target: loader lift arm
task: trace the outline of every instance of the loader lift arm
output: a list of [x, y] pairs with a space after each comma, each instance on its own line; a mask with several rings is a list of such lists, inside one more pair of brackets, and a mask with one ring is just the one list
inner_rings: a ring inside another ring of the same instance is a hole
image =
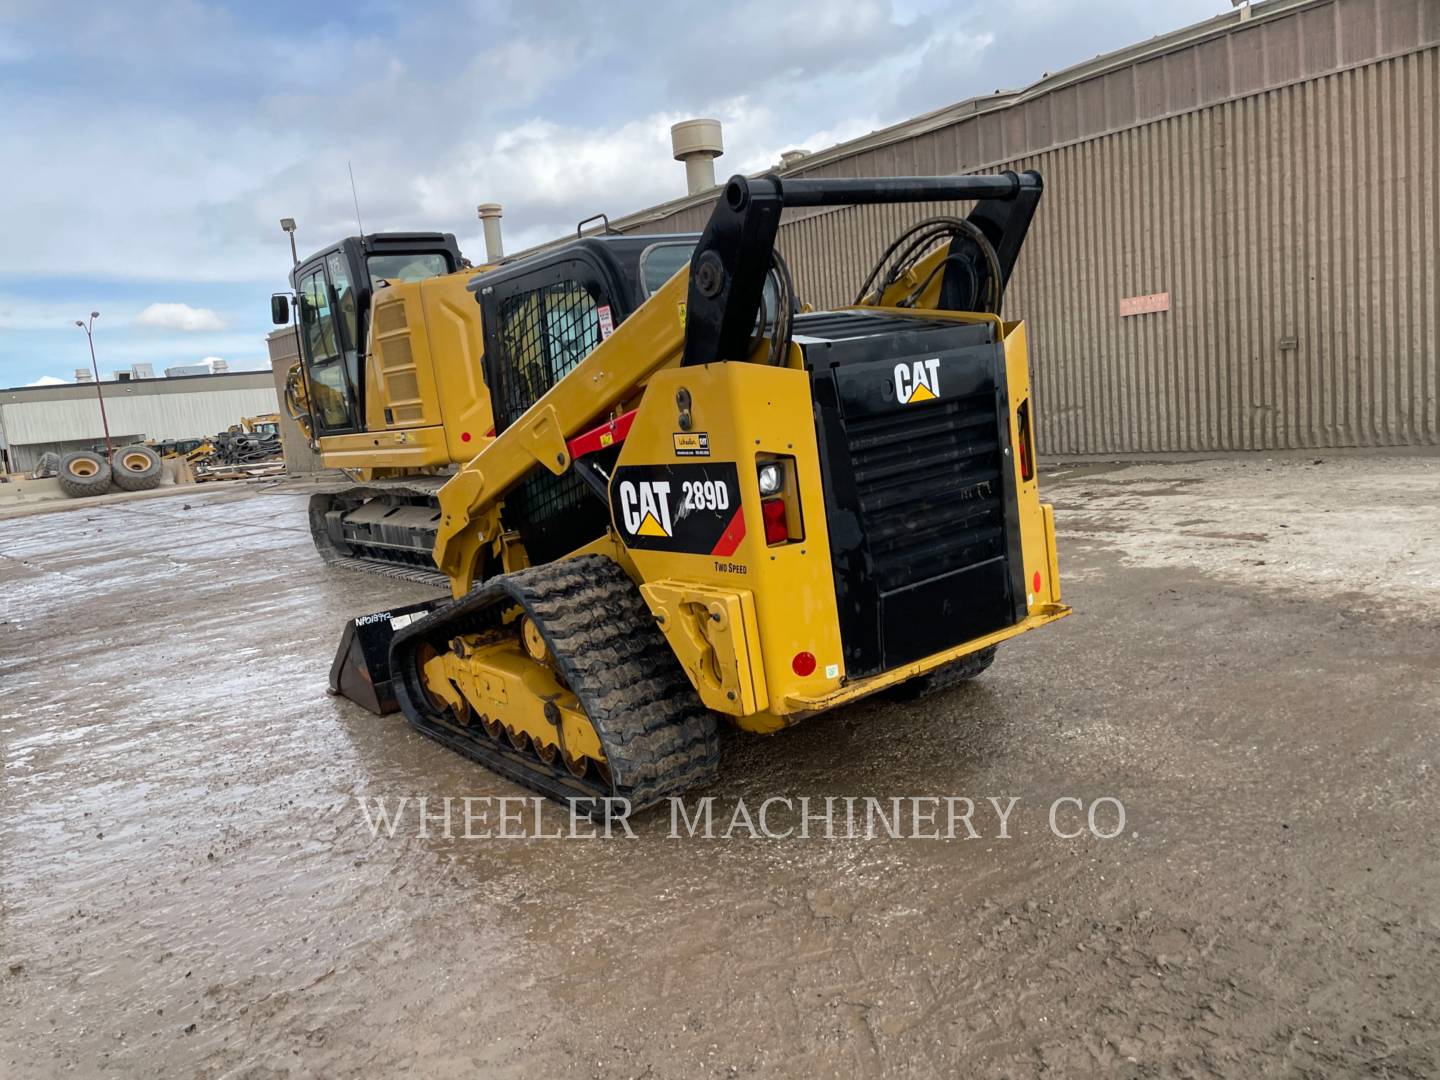
[[[692, 257], [687, 306], [684, 366], [705, 364], [747, 355], [770, 268], [782, 209], [829, 206], [979, 200], [968, 218], [994, 248], [1002, 278], [997, 295], [1002, 294], [1024, 240], [1043, 189], [1039, 173], [1003, 173], [999, 175], [868, 179], [782, 179], [772, 174], [753, 179], [737, 175], [727, 183]], [[945, 293], [949, 310], [980, 310], [978, 298]], [[973, 280], [983, 280], [983, 273], [970, 275]], [[949, 258], [954, 252], [939, 253], [939, 258]]]

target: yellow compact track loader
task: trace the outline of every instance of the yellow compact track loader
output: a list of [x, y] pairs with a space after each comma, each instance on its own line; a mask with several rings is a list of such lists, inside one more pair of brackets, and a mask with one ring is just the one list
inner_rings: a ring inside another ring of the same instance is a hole
[[[557, 799], [623, 799], [636, 809], [707, 783], [717, 771], [719, 719], [762, 734], [885, 689], [916, 696], [980, 674], [1004, 640], [1063, 617], [1051, 507], [1039, 501], [1025, 325], [1000, 318], [1000, 302], [1042, 192], [1041, 177], [1034, 173], [929, 178], [829, 179], [731, 178], [700, 236], [594, 236], [478, 271], [463, 268], [452, 238], [431, 234], [354, 238], [296, 268], [303, 388], [325, 463], [360, 472], [348, 490], [323, 496], [311, 518], [322, 553], [332, 560], [447, 581], [452, 598], [359, 617], [347, 625], [331, 686], [380, 712], [398, 706], [417, 729], [522, 784]], [[968, 215], [927, 218], [894, 241], [846, 309], [803, 309], [774, 243], [784, 207], [972, 201]], [[377, 253], [404, 263], [409, 275], [378, 265]]]

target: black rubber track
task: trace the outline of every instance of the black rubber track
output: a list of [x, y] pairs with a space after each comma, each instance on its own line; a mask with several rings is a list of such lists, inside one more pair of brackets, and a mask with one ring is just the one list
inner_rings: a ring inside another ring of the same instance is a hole
[[895, 686], [887, 693], [893, 700], [915, 700], [947, 691], [978, 676], [990, 667], [996, 656], [997, 646], [992, 646], [948, 663], [928, 673]]
[[[398, 702], [410, 723], [422, 732], [527, 787], [558, 800], [626, 798], [635, 811], [713, 781], [718, 770], [719, 740], [715, 715], [703, 706], [631, 579], [612, 561], [600, 556], [582, 556], [499, 576], [396, 633], [391, 650], [391, 670]], [[426, 643], [443, 652], [455, 635], [497, 630], [505, 612], [518, 606], [534, 620], [564, 678], [599, 735], [606, 754], [611, 783], [608, 787], [591, 772], [577, 780], [560, 761], [552, 766], [489, 737], [478, 723], [462, 726], [432, 706], [423, 689], [417, 649]]]

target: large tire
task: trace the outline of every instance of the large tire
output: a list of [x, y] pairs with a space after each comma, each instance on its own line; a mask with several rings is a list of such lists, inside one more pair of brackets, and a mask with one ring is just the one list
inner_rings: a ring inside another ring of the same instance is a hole
[[970, 654], [916, 678], [911, 679], [884, 692], [893, 700], [910, 701], [943, 692], [977, 677], [991, 666], [996, 654], [996, 645]]
[[52, 478], [58, 476], [59, 460], [59, 454], [53, 451], [48, 451], [42, 454], [30, 476], [31, 479]]
[[110, 489], [112, 476], [110, 466], [103, 455], [89, 451], [76, 451], [63, 456], [59, 462], [58, 480], [61, 491], [72, 497], [86, 497], [105, 493]]
[[124, 491], [134, 492], [153, 489], [160, 485], [163, 475], [163, 465], [160, 457], [151, 447], [135, 444], [116, 451], [112, 457], [112, 473], [114, 485]]

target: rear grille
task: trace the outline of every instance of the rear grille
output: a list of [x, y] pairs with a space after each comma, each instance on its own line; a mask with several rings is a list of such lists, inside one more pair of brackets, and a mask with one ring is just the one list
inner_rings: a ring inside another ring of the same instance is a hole
[[845, 426], [860, 515], [872, 560], [871, 571], [880, 589], [887, 592], [951, 573], [1005, 554], [1004, 503], [1000, 480], [1001, 458], [993, 394], [981, 394], [873, 417], [851, 419]]
[[[804, 343], [812, 384], [825, 485], [825, 501], [846, 672], [851, 678], [871, 675], [981, 637], [1023, 619], [1024, 600], [1015, 491], [1007, 456], [1009, 407], [1004, 378], [1004, 352], [988, 325], [970, 324], [839, 339], [860, 321], [835, 316], [812, 328], [829, 330], [837, 340], [812, 339]], [[916, 400], [914, 386], [922, 385], [932, 396]]]

